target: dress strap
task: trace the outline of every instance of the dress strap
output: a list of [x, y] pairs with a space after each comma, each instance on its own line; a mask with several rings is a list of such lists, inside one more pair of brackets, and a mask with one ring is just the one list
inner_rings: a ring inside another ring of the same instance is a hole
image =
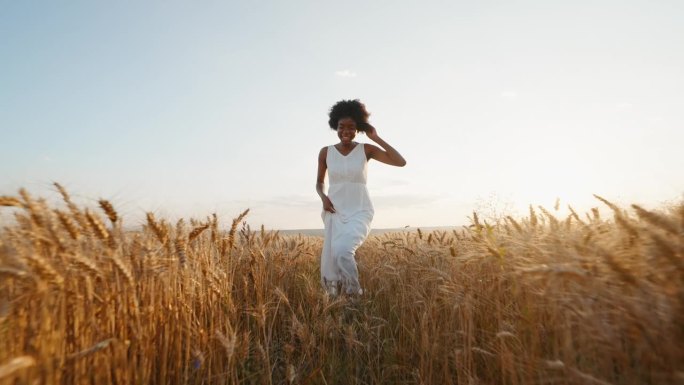
[[365, 144], [363, 143], [358, 143], [357, 146], [361, 146], [361, 150], [360, 151], [365, 161], [369, 161], [368, 160], [366, 156], [365, 149]]

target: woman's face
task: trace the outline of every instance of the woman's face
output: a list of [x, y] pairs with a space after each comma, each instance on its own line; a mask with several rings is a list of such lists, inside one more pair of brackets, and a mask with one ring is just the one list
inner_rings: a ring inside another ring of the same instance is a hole
[[355, 137], [357, 131], [357, 127], [356, 123], [353, 119], [348, 117], [345, 117], [338, 120], [337, 127], [337, 134], [342, 143], [345, 144], [351, 143]]

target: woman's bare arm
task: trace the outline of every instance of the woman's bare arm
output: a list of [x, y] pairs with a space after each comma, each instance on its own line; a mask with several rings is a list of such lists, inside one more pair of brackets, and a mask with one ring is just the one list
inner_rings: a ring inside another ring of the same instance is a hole
[[402, 167], [406, 165], [406, 161], [399, 152], [378, 136], [377, 131], [372, 125], [366, 124], [367, 129], [366, 133], [367, 137], [377, 143], [382, 149], [369, 144], [368, 157], [374, 159], [383, 163], [399, 167]]
[[320, 150], [318, 157], [318, 168], [316, 186], [316, 190], [318, 194], [322, 201], [324, 210], [333, 213], [335, 212], [334, 206], [328, 197], [324, 192], [324, 181], [327, 168], [326, 157], [327, 159], [327, 147], [325, 147]]

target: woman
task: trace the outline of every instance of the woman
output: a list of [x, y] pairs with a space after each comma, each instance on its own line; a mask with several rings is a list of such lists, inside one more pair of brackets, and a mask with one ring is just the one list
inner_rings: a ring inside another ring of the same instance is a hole
[[[369, 234], [374, 211], [366, 186], [368, 160], [373, 159], [394, 166], [402, 167], [407, 163], [398, 152], [378, 136], [377, 130], [367, 122], [369, 115], [364, 105], [358, 100], [343, 100], [335, 104], [329, 112], [329, 127], [336, 131], [340, 142], [321, 149], [318, 158], [318, 168], [316, 189], [323, 203], [322, 217], [325, 228], [325, 238], [321, 258], [321, 277], [322, 283], [328, 293], [334, 296], [340, 291], [349, 294], [362, 294], [355, 257], [355, 252]], [[355, 142], [354, 138], [360, 131], [380, 146]], [[329, 170], [329, 183], [328, 194], [324, 194], [324, 179]]]

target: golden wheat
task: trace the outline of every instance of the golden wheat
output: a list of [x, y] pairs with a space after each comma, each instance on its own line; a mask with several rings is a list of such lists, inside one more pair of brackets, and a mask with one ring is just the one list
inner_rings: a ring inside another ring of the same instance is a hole
[[109, 201], [102, 199], [101, 198], [98, 202], [101, 208], [105, 213], [113, 225], [117, 222], [118, 218], [118, 214], [111, 203]]
[[13, 207], [23, 207], [23, 205], [19, 199], [14, 197], [8, 196], [0, 196], [0, 206]]
[[107, 230], [104, 224], [99, 217], [95, 214], [86, 209], [85, 213], [85, 217], [92, 230], [96, 237], [103, 241], [107, 241], [109, 239], [110, 235]]
[[684, 329], [680, 320], [684, 310], [684, 203], [662, 211], [648, 211], [634, 204], [631, 213], [602, 198], [615, 214], [611, 220], [603, 220], [595, 209], [586, 222], [572, 209], [563, 223], [543, 207], [529, 209], [529, 216], [490, 223], [473, 214], [472, 225], [459, 231], [415, 231], [371, 236], [356, 254], [366, 293], [361, 297], [328, 297], [320, 287], [318, 259], [323, 240], [317, 237], [287, 236], [261, 228], [255, 232], [244, 221], [248, 211], [241, 213], [224, 233], [215, 214], [203, 223], [192, 220], [189, 234], [182, 219], [173, 228], [149, 212], [144, 228], [122, 232], [121, 219], [111, 205], [99, 203], [112, 224], [111, 230], [91, 211], [77, 207], [62, 186], [55, 184], [72, 214], [52, 208], [23, 191], [20, 199], [0, 200], [16, 212], [17, 222], [0, 231], [0, 384], [62, 383], [67, 384], [260, 384], [269, 383], [312, 384], [542, 384], [677, 384], [684, 372]]
[[157, 221], [154, 214], [150, 212], [146, 213], [147, 222], [149, 227], [152, 231], [161, 244], [165, 244], [167, 240], [168, 234], [168, 230], [164, 223]]

